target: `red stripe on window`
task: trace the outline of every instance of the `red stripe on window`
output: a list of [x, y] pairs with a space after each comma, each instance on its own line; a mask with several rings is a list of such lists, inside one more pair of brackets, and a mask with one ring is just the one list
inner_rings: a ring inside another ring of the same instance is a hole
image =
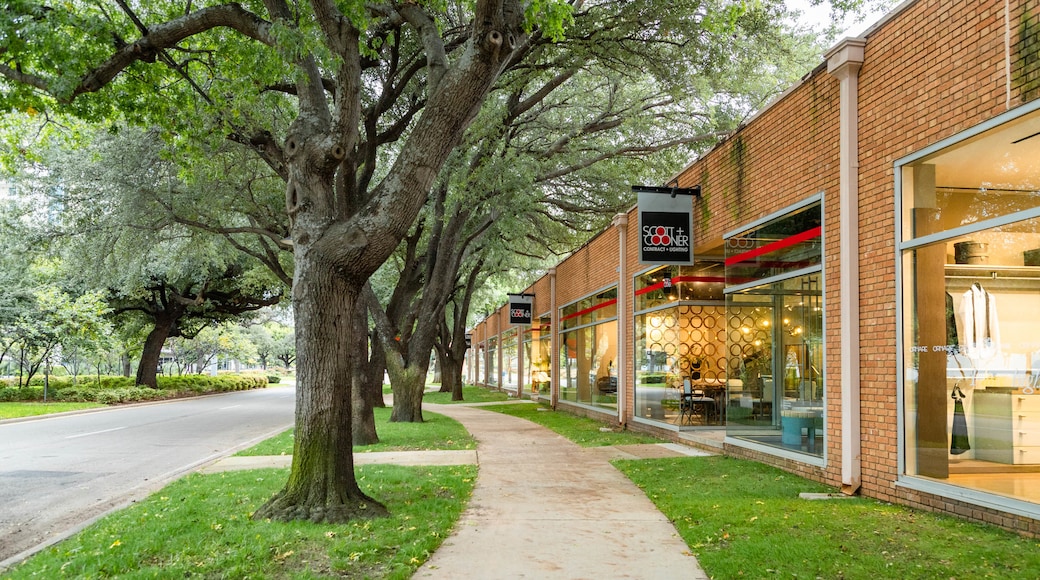
[[613, 305], [617, 303], [617, 299], [611, 299], [600, 304], [583, 310], [561, 318], [560, 321], [563, 321], [582, 316], [582, 315], [590, 313], [599, 309], [607, 307]]
[[549, 325], [543, 325], [538, 327], [531, 327], [523, 331], [525, 335], [526, 334], [532, 334], [536, 332], [545, 332], [549, 330]]
[[729, 266], [745, 261], [750, 260], [756, 257], [783, 249], [819, 236], [822, 234], [822, 225], [804, 232], [770, 243], [758, 248], [727, 258], [725, 264]]

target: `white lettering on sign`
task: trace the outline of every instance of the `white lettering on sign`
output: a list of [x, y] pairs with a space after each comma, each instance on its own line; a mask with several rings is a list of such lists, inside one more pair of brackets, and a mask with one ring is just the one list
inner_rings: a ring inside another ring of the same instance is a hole
[[656, 225], [643, 226], [643, 236], [644, 250], [655, 251], [662, 250], [683, 251], [689, 247], [690, 239], [686, 233], [684, 228], [679, 227]]

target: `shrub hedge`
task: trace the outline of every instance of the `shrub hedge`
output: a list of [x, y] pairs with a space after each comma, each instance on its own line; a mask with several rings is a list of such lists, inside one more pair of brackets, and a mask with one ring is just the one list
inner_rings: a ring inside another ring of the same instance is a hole
[[[71, 377], [50, 377], [48, 395], [50, 400], [69, 402], [92, 402], [104, 404], [114, 404], [141, 401], [166, 399], [205, 394], [235, 391], [266, 387], [270, 381], [266, 375], [258, 374], [229, 375], [216, 376], [198, 375], [186, 375], [170, 377], [158, 377], [158, 389], [134, 385], [133, 377], [111, 376], [92, 377], [80, 376], [74, 386]], [[10, 381], [0, 381], [0, 402], [21, 402], [42, 401], [44, 397], [44, 379], [34, 377], [29, 386], [20, 388], [10, 385]]]

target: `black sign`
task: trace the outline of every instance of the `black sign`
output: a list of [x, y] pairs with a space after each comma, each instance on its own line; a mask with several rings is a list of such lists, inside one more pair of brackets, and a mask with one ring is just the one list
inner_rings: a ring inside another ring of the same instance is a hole
[[533, 295], [525, 294], [527, 295], [510, 295], [509, 300], [509, 316], [511, 324], [531, 324], [533, 319]]
[[640, 262], [646, 264], [673, 264], [688, 265], [693, 263], [692, 238], [692, 204], [690, 198], [685, 196], [672, 197], [668, 195], [646, 192], [639, 194], [639, 226]]

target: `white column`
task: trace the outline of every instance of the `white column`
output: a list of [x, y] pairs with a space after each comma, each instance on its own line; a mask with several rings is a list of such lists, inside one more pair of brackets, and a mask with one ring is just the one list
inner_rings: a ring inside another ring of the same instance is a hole
[[858, 74], [863, 62], [866, 39], [847, 37], [826, 54], [828, 72], [840, 80], [840, 161], [839, 214], [840, 316], [841, 333], [840, 337], [841, 427], [842, 492], [850, 495], [856, 493], [861, 484], [861, 453], [860, 358], [859, 337], [860, 333], [859, 306], [860, 291], [858, 254], [859, 250], [858, 219]]
[[552, 350], [550, 354], [551, 367], [550, 374], [550, 404], [554, 410], [557, 406], [559, 395], [560, 368], [559, 353], [560, 350], [559, 339], [560, 324], [557, 303], [557, 297], [556, 286], [557, 282], [556, 273], [556, 268], [550, 268], [548, 272], [550, 279], [550, 333], [551, 335], [550, 346]]
[[626, 212], [615, 216], [611, 224], [619, 230], [619, 252], [617, 304], [617, 353], [616, 357], [618, 386], [617, 385], [618, 408], [618, 422], [623, 425], [627, 423], [626, 408], [629, 360], [627, 356], [626, 341], [626, 330], [632, 321], [627, 314], [627, 300], [629, 295], [626, 284], [628, 279], [626, 257], [628, 216]]

